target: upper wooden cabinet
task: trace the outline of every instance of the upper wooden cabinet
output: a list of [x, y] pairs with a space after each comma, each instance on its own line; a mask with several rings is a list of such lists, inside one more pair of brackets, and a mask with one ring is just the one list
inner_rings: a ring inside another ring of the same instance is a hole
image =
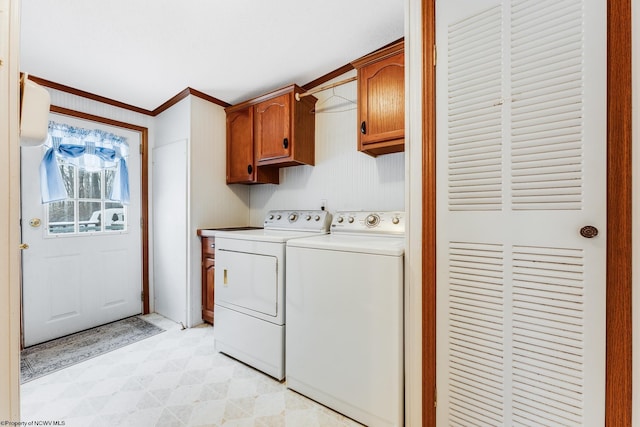
[[404, 151], [404, 119], [405, 115], [404, 102], [404, 41], [400, 41], [357, 60], [351, 63], [357, 69], [358, 77], [358, 123], [359, 129], [358, 150], [373, 156]]
[[227, 152], [226, 157], [227, 171], [226, 180], [228, 184], [233, 183], [279, 183], [279, 174], [277, 169], [269, 168], [260, 168], [256, 167], [254, 151], [253, 110], [253, 106], [246, 106], [243, 108], [231, 111], [227, 110], [226, 123]]
[[227, 108], [227, 183], [278, 183], [278, 168], [304, 164], [315, 165], [315, 116], [313, 112], [316, 98], [312, 96], [305, 96], [296, 101], [296, 94], [305, 92], [295, 84]]

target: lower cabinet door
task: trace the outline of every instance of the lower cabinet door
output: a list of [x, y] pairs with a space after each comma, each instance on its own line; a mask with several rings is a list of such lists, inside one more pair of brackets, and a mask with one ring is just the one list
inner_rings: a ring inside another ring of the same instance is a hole
[[214, 297], [215, 263], [214, 258], [203, 258], [202, 285], [202, 317], [204, 321], [213, 324], [214, 314]]

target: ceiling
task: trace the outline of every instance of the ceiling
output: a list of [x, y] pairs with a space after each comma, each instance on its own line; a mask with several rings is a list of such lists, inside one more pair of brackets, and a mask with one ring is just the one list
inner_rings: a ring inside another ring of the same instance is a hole
[[404, 33], [404, 0], [109, 0], [21, 0], [21, 71], [57, 83], [151, 111], [188, 87], [233, 104], [293, 83], [304, 85], [354, 60], [402, 37]]

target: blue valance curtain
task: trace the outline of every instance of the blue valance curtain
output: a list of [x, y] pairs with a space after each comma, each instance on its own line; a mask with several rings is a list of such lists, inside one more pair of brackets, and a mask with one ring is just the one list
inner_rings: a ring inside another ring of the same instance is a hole
[[107, 198], [128, 205], [130, 200], [127, 161], [129, 147], [125, 138], [99, 130], [89, 130], [49, 121], [48, 136], [46, 144], [48, 148], [40, 165], [41, 191], [43, 204], [67, 199], [68, 195], [61, 175], [58, 161], [59, 157], [64, 158], [66, 163], [72, 164], [82, 169], [92, 172], [110, 168], [116, 169], [114, 181], [111, 193]]

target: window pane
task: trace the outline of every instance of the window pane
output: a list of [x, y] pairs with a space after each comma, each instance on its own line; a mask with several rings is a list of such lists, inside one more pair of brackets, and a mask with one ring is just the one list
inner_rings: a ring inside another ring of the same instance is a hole
[[111, 194], [113, 186], [113, 184], [115, 176], [115, 169], [106, 169], [105, 172], [105, 198], [108, 198]]
[[78, 198], [85, 199], [101, 199], [101, 172], [89, 172], [85, 170], [79, 170], [78, 176], [79, 178], [78, 190], [79, 194]]
[[69, 198], [75, 198], [74, 177], [75, 171], [75, 167], [71, 165], [66, 165], [62, 164], [64, 165], [60, 165], [60, 170], [62, 178], [64, 184]]
[[81, 201], [78, 202], [79, 220], [79, 232], [90, 232], [101, 231], [102, 216], [101, 209], [101, 202], [85, 202]]
[[50, 234], [73, 233], [74, 231], [74, 201], [62, 201], [60, 202], [53, 202], [48, 205], [48, 225]]
[[126, 228], [125, 215], [125, 209], [123, 205], [119, 203], [107, 202], [105, 205], [105, 230], [123, 230]]

